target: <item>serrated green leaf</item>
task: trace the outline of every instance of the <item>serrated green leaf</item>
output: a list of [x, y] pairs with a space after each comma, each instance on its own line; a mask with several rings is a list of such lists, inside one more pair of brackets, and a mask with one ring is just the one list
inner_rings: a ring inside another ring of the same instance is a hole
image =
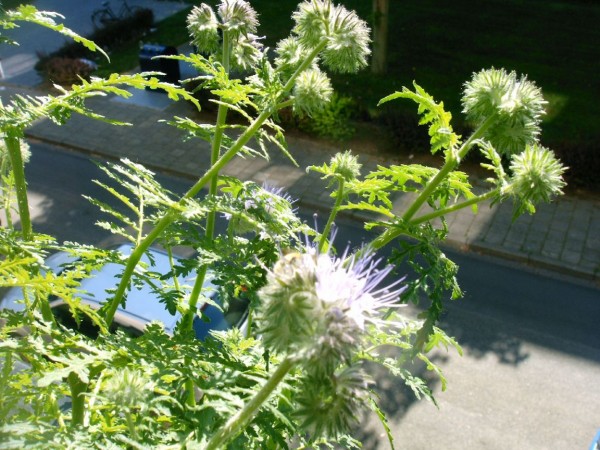
[[404, 98], [412, 100], [418, 104], [418, 113], [422, 116], [419, 122], [420, 125], [429, 125], [429, 132], [431, 147], [431, 151], [433, 155], [440, 150], [444, 150], [448, 151], [452, 154], [454, 150], [459, 143], [461, 137], [454, 133], [450, 123], [452, 115], [444, 109], [443, 102], [437, 103], [425, 90], [413, 82], [414, 92], [404, 87], [401, 92], [396, 92], [383, 98], [379, 101], [378, 105], [400, 98]]

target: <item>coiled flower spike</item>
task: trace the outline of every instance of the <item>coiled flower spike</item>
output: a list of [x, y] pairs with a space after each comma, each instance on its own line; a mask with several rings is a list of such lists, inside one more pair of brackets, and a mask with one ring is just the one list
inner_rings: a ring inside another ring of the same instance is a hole
[[518, 153], [524, 150], [526, 146], [536, 143], [540, 130], [541, 117], [545, 112], [544, 108], [547, 102], [543, 98], [540, 90], [535, 84], [524, 77], [518, 78], [515, 72], [508, 73], [503, 69], [496, 69], [492, 68], [475, 74], [471, 80], [465, 84], [464, 94], [462, 99], [463, 111], [469, 120], [479, 127], [488, 120], [492, 120], [482, 137], [488, 141], [500, 152], [506, 155]]
[[305, 46], [309, 48], [317, 46], [327, 32], [326, 28], [326, 24], [329, 19], [331, 7], [330, 1], [324, 0], [308, 0], [299, 4], [297, 10], [293, 13], [292, 18], [296, 24], [293, 30], [299, 37], [301, 43]]
[[333, 6], [331, 1], [313, 0], [307, 0], [300, 4], [297, 10], [292, 17], [296, 23], [293, 32], [297, 35], [300, 42], [304, 47], [311, 49], [326, 41], [325, 47], [322, 53], [323, 62], [332, 70], [339, 72], [355, 72], [367, 65], [367, 57], [370, 53], [369, 45], [370, 41], [370, 30], [366, 23], [357, 16], [353, 11], [349, 11], [342, 6]]
[[375, 260], [373, 254], [361, 257], [349, 257], [345, 252], [341, 258], [336, 258], [327, 253], [320, 254], [313, 248], [308, 246], [303, 253], [295, 252], [282, 256], [268, 275], [267, 285], [258, 293], [263, 302], [259, 313], [260, 331], [266, 346], [276, 351], [308, 358], [325, 371], [349, 359], [364, 333], [369, 333], [368, 323], [380, 327], [396, 327], [402, 324], [383, 320], [382, 315], [390, 308], [399, 307], [398, 298], [404, 288], [397, 288], [402, 279], [384, 288], [378, 287], [392, 270], [391, 266], [378, 270], [379, 260]]
[[342, 6], [336, 6], [333, 10], [330, 22], [330, 32], [327, 45], [322, 54], [324, 64], [332, 70], [342, 73], [353, 73], [367, 66], [367, 57], [371, 52], [369, 46], [371, 41], [369, 35], [370, 31], [366, 23], [357, 16], [355, 12], [349, 11]]
[[243, 35], [256, 34], [258, 23], [257, 13], [246, 0], [224, 0], [220, 5], [218, 9], [218, 13], [222, 21], [224, 27], [235, 36], [242, 34]]
[[199, 6], [195, 6], [191, 11], [187, 17], [187, 27], [192, 39], [192, 44], [196, 46], [199, 51], [210, 53], [214, 52], [218, 49], [219, 41], [219, 35], [218, 31], [219, 23], [211, 7], [205, 4]]
[[323, 109], [325, 105], [329, 102], [333, 93], [333, 89], [330, 81], [327, 75], [316, 67], [305, 70], [298, 76], [293, 92], [294, 96], [294, 107], [310, 116], [314, 113]]
[[513, 156], [510, 167], [512, 175], [507, 192], [517, 198], [517, 214], [527, 211], [531, 213], [535, 211], [534, 205], [543, 202], [550, 202], [553, 196], [560, 195], [565, 184], [562, 175], [566, 169], [549, 149], [536, 144], [528, 147], [520, 154]]

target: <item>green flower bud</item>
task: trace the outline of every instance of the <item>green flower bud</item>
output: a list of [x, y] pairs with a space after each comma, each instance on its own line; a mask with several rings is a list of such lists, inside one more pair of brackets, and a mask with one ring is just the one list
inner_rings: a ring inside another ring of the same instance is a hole
[[211, 7], [205, 4], [199, 6], [195, 6], [191, 11], [187, 17], [187, 27], [192, 39], [192, 44], [196, 46], [199, 51], [211, 53], [216, 51], [219, 45], [218, 22], [216, 16]]
[[354, 155], [348, 150], [343, 153], [337, 153], [331, 160], [330, 166], [332, 171], [342, 177], [347, 182], [355, 179], [360, 176], [360, 170], [362, 166], [358, 161], [358, 157]]
[[534, 144], [537, 140], [540, 130], [539, 124], [547, 102], [543, 99], [540, 89], [524, 77], [518, 78], [515, 72], [508, 73], [503, 69], [492, 69], [475, 73], [471, 81], [466, 83], [462, 100], [464, 112], [468, 119], [472, 121], [478, 126], [492, 117], [494, 121], [487, 129], [484, 136], [499, 152], [510, 155], [523, 150], [526, 145]]
[[126, 368], [122, 369], [118, 369], [106, 383], [103, 389], [103, 393], [104, 397], [116, 406], [129, 409], [143, 406], [148, 399], [152, 392], [151, 384], [139, 370], [133, 369]]
[[268, 274], [267, 285], [259, 291], [259, 295], [262, 301], [262, 306], [258, 317], [260, 332], [266, 347], [279, 352], [292, 353], [311, 345], [313, 339], [315, 323], [319, 316], [319, 304], [314, 286], [316, 279], [315, 268], [312, 255], [295, 253], [284, 255], [275, 265], [273, 271]]
[[292, 72], [307, 58], [309, 53], [305, 47], [301, 43], [297, 37], [289, 37], [282, 40], [276, 45], [276, 52], [275, 65], [280, 68]]
[[318, 45], [326, 34], [326, 27], [330, 14], [331, 6], [329, 1], [325, 0], [307, 0], [298, 5], [298, 9], [293, 13], [292, 18], [296, 24], [292, 31], [299, 36], [300, 41], [305, 47], [312, 48]]
[[332, 13], [329, 27], [330, 32], [327, 45], [322, 54], [324, 64], [333, 70], [341, 73], [350, 72], [355, 72], [367, 65], [367, 57], [370, 53], [369, 45], [371, 40], [369, 36], [370, 30], [366, 23], [357, 16], [353, 11], [349, 11], [341, 6], [336, 6]]
[[243, 70], [245, 70], [256, 65], [262, 56], [262, 44], [258, 41], [259, 37], [252, 34], [240, 35], [234, 43], [232, 47], [232, 61], [234, 66]]
[[535, 204], [542, 202], [550, 202], [553, 196], [560, 195], [565, 184], [562, 175], [566, 169], [555, 156], [553, 152], [539, 145], [526, 146], [525, 151], [520, 154], [513, 156], [510, 167], [512, 175], [508, 188], [508, 193], [514, 195], [520, 203], [518, 213], [525, 211], [533, 212]]
[[294, 99], [294, 108], [304, 112], [310, 116], [310, 115], [323, 109], [325, 104], [329, 102], [333, 93], [333, 89], [330, 81], [327, 75], [319, 69], [315, 67], [303, 71], [298, 77], [293, 91]]
[[371, 381], [364, 372], [356, 367], [347, 367], [333, 374], [322, 376], [309, 375], [303, 381], [302, 386], [296, 399], [298, 405], [295, 414], [302, 422], [302, 427], [314, 438], [324, 437], [334, 439], [342, 434], [348, 433], [351, 427], [357, 423], [359, 413], [366, 404], [368, 397], [368, 387]]
[[218, 9], [219, 16], [221, 17], [224, 28], [235, 36], [252, 34], [256, 33], [258, 24], [257, 13], [246, 0], [224, 0], [220, 5]]

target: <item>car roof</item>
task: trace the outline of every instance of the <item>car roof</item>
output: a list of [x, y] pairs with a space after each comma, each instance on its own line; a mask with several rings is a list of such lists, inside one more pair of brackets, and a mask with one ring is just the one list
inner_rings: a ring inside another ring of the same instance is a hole
[[[180, 315], [172, 315], [167, 311], [165, 303], [159, 303], [157, 294], [152, 291], [152, 287], [145, 282], [140, 286], [132, 286], [126, 295], [126, 303], [125, 308], [119, 307], [117, 313], [122, 315], [129, 316], [131, 320], [146, 322], [157, 320], [161, 321], [165, 326], [166, 331], [172, 333]], [[94, 272], [92, 276], [82, 280], [80, 287], [85, 292], [81, 295], [88, 303], [104, 304], [112, 295], [106, 292], [107, 288], [115, 288], [120, 280], [120, 276], [123, 270], [123, 266], [115, 263], [108, 263], [100, 269]], [[171, 268], [168, 254], [156, 248], [151, 248], [140, 260], [149, 265], [147, 270], [163, 274], [170, 272]], [[114, 249], [126, 256], [132, 253], [133, 245], [125, 242]], [[187, 278], [179, 277], [179, 284], [191, 286], [195, 279], [195, 275]], [[207, 279], [204, 287], [215, 287]]]
[[[115, 320], [129, 324], [139, 324], [143, 330], [143, 324], [158, 320], [164, 324], [166, 332], [172, 334], [175, 326], [180, 317], [179, 313], [172, 315], [168, 312], [165, 304], [158, 301], [158, 297], [146, 282], [139, 286], [133, 286], [127, 291], [125, 309], [120, 305], [115, 314]], [[100, 308], [112, 295], [105, 290], [116, 288], [120, 280], [120, 276], [123, 270], [123, 265], [114, 263], [108, 263], [101, 268], [92, 272], [90, 277], [83, 279], [80, 284], [80, 298], [86, 303], [95, 308]], [[170, 272], [171, 268], [168, 253], [152, 246], [143, 256], [140, 260], [149, 265], [147, 270], [164, 274]], [[46, 266], [55, 273], [61, 273], [65, 264], [76, 262], [77, 258], [66, 252], [62, 251], [50, 255], [45, 261]], [[24, 310], [24, 304], [18, 301], [22, 296], [20, 288], [11, 288], [1, 301], [1, 307], [17, 310]], [[134, 244], [126, 242], [112, 248], [125, 256], [130, 255], [134, 248]], [[181, 286], [192, 286], [195, 279], [195, 273], [188, 277], [177, 277]], [[213, 295], [215, 286], [210, 282], [210, 272], [204, 282], [204, 287], [213, 288], [206, 295]], [[56, 305], [63, 303], [55, 301]], [[180, 259], [176, 255], [173, 259]]]

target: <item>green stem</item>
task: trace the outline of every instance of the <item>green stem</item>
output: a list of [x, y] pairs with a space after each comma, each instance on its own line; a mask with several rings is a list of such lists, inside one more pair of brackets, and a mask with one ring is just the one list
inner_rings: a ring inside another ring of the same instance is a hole
[[129, 430], [131, 437], [136, 441], [138, 437], [135, 426], [135, 423], [133, 419], [133, 414], [129, 410], [124, 414], [126, 414], [127, 422]]
[[[12, 230], [13, 228], [11, 212], [12, 196], [11, 194], [12, 192], [10, 184], [5, 187], [0, 186], [0, 187], [4, 192], [2, 196], [3, 202], [2, 208], [5, 212], [6, 224], [6, 228]], [[0, 183], [4, 182], [4, 179], [8, 180], [10, 177], [9, 162], [9, 158], [1, 158], [0, 175]], [[2, 221], [0, 216], [0, 225]]]
[[[219, 102], [215, 131], [212, 141], [211, 156], [211, 166], [215, 164], [219, 159], [223, 136], [225, 128], [228, 110], [228, 106]], [[223, 30], [223, 57], [222, 62], [224, 70], [229, 74], [230, 68], [230, 59], [231, 49], [230, 34], [227, 30]], [[216, 211], [209, 211], [206, 222], [206, 236], [209, 240], [213, 240], [216, 218]], [[216, 195], [218, 183], [218, 172], [211, 179], [209, 187], [209, 195], [212, 196]]]
[[83, 395], [87, 389], [87, 384], [81, 381], [77, 375], [73, 371], [68, 375], [67, 379], [70, 389], [72, 406], [71, 413], [72, 418], [71, 423], [72, 427], [77, 427], [83, 424], [85, 414], [85, 396]]
[[141, 187], [139, 187], [139, 201], [138, 224], [138, 231], [136, 239], [136, 245], [139, 245], [143, 235], [144, 219], [144, 205], [145, 205], [143, 193], [141, 191]]
[[458, 151], [456, 157], [449, 157], [443, 166], [438, 172], [434, 178], [430, 181], [410, 207], [406, 211], [402, 217], [403, 221], [408, 222], [428, 199], [438, 186], [459, 163], [466, 155], [477, 139], [479, 139], [492, 124], [496, 118], [494, 114], [487, 119], [483, 123], [469, 138], [461, 147]]
[[[142, 256], [160, 235], [177, 217], [177, 211], [185, 207], [185, 202], [196, 195], [242, 148], [256, 133], [271, 114], [270, 109], [265, 109], [260, 114], [239, 137], [236, 141], [198, 181], [189, 189], [175, 206], [171, 207], [142, 241], [132, 252], [124, 269], [121, 280], [112, 299], [106, 304], [104, 309], [107, 326], [111, 324], [117, 309], [122, 300], [134, 270]], [[290, 91], [298, 75], [310, 65], [312, 61], [326, 45], [327, 41], [323, 40], [302, 63], [283, 88], [282, 95]]]
[[24, 170], [24, 165], [21, 152], [20, 139], [18, 138], [9, 131], [4, 139], [11, 163], [16, 192], [18, 209], [20, 218], [23, 239], [28, 242], [32, 237], [32, 226], [30, 216], [27, 194], [27, 188]]
[[[402, 227], [388, 228], [372, 241], [370, 246], [373, 250], [377, 250], [383, 247], [401, 235], [406, 234], [406, 226], [408, 224], [416, 224], [421, 223], [427, 219], [420, 220], [427, 216], [422, 216], [415, 222], [411, 220], [414, 215], [421, 207], [431, 195], [438, 186], [459, 163], [463, 159], [474, 144], [476, 140], [480, 138], [493, 123], [495, 119], [495, 114], [486, 119], [483, 123], [463, 144], [458, 151], [456, 157], [452, 157], [448, 158], [444, 165], [418, 196], [413, 203], [405, 212], [401, 218], [401, 222], [406, 225]], [[435, 217], [443, 214], [439, 214], [434, 216]], [[463, 206], [469, 206], [469, 204]]]
[[195, 282], [191, 292], [189, 301], [188, 308], [181, 320], [182, 322], [182, 330], [187, 331], [191, 331], [193, 327], [193, 323], [194, 315], [196, 314], [197, 304], [201, 291], [203, 287], [207, 271], [207, 265], [203, 265], [198, 269]]
[[179, 280], [175, 272], [175, 263], [173, 255], [173, 253], [171, 245], [168, 245], [166, 248], [167, 253], [169, 262], [169, 266], [171, 271], [173, 274], [172, 278], [175, 290], [178, 292], [182, 291], [181, 290]]
[[[33, 238], [33, 233], [28, 201], [27, 194], [27, 187], [21, 150], [20, 140], [14, 131], [9, 130], [4, 138], [5, 143], [10, 160], [15, 187], [23, 240], [28, 241]], [[36, 294], [36, 299], [39, 303], [42, 316], [45, 321], [54, 323], [54, 317], [50, 308], [47, 298]], [[11, 211], [7, 211], [8, 216]]]
[[296, 363], [293, 359], [288, 358], [283, 361], [261, 389], [238, 413], [231, 417], [223, 427], [217, 431], [206, 445], [205, 450], [214, 450], [223, 448], [227, 442], [237, 436], [242, 429], [250, 422], [260, 407], [267, 399]]
[[278, 104], [277, 103], [276, 109], [279, 110], [280, 110], [293, 105], [294, 104], [294, 100], [293, 99], [289, 99], [287, 100], [282, 102]]
[[446, 215], [456, 211], [473, 205], [489, 199], [494, 197], [501, 190], [497, 188], [486, 193], [472, 198], [460, 203], [455, 204], [449, 207], [438, 210], [411, 220], [410, 223], [412, 225], [417, 225], [429, 221], [438, 217]]
[[318, 249], [319, 253], [322, 253], [326, 243], [328, 242], [328, 237], [335, 218], [341, 205], [344, 195], [344, 179], [340, 177], [338, 180], [338, 187], [337, 191], [336, 200], [328, 219], [326, 225], [320, 238]]
[[[207, 267], [203, 265], [198, 271], [194, 286], [189, 299], [189, 307], [183, 320], [184, 330], [192, 331], [193, 319], [196, 310], [199, 296], [203, 287], [207, 270]], [[215, 134], [213, 138], [211, 154], [211, 166], [215, 164], [218, 160], [220, 155], [220, 151], [228, 107], [221, 103], [219, 104]], [[213, 242], [216, 223], [216, 211], [212, 210], [207, 214], [206, 223], [205, 236], [207, 240]], [[209, 191], [208, 196], [214, 196], [217, 194], [218, 182], [218, 172], [210, 179]]]

